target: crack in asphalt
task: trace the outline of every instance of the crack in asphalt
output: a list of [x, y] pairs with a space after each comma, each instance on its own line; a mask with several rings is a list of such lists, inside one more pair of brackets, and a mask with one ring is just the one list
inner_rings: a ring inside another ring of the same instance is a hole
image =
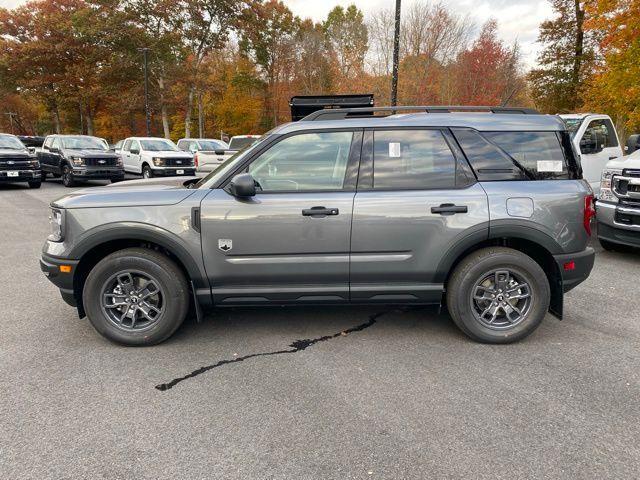
[[161, 391], [167, 391], [183, 381], [198, 376], [216, 368], [226, 365], [241, 362], [253, 358], [296, 353], [304, 350], [318, 343], [326, 341], [355, 332], [359, 332], [368, 328], [375, 324], [378, 318], [390, 311], [385, 311], [371, 315], [368, 321], [359, 325], [352, 327], [334, 334], [324, 336], [311, 339], [306, 339], [296, 340], [288, 346], [292, 348], [269, 352], [256, 353], [230, 359], [221, 360], [216, 363], [206, 366], [201, 367], [181, 377], [176, 378], [166, 383], [162, 383], [155, 386], [155, 388]]

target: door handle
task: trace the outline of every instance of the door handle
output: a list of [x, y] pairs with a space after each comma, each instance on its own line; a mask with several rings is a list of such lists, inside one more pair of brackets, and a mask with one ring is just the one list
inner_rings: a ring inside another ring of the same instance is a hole
[[335, 208], [328, 208], [321, 206], [317, 206], [309, 209], [302, 209], [302, 216], [322, 217], [330, 215], [339, 215], [339, 209]]
[[616, 156], [611, 156], [610, 155], [609, 160], [613, 160], [619, 158]]
[[459, 206], [449, 203], [445, 203], [447, 204], [442, 204], [438, 207], [432, 207], [431, 212], [435, 214], [439, 214], [447, 216], [452, 215], [459, 213], [468, 213], [468, 206]]

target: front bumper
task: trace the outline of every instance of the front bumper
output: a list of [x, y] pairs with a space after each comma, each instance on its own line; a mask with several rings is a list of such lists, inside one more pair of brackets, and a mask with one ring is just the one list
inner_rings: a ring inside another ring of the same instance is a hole
[[[151, 168], [154, 176], [195, 176], [196, 172], [196, 168], [192, 166], [184, 168], [176, 167]], [[184, 172], [179, 174], [178, 171]]]
[[111, 179], [124, 179], [124, 169], [120, 168], [116, 169], [102, 168], [96, 168], [74, 167], [72, 171], [74, 179], [96, 180]]
[[[77, 306], [77, 302], [75, 298], [73, 284], [73, 278], [79, 261], [60, 258], [51, 256], [43, 253], [40, 262], [40, 267], [45, 276], [56, 286], [60, 289], [62, 297], [66, 303], [72, 306]], [[70, 267], [70, 272], [65, 272], [60, 269], [64, 266]]]
[[593, 267], [595, 259], [595, 250], [588, 246], [584, 251], [570, 254], [553, 255], [561, 273], [562, 279], [563, 292], [568, 292], [587, 279]]
[[[21, 170], [4, 170], [0, 171], [0, 182], [9, 182], [32, 181], [38, 181], [41, 177], [41, 169], [23, 169]], [[9, 171], [18, 172], [18, 176], [9, 176]]]
[[616, 204], [598, 201], [596, 205], [597, 232], [598, 238], [613, 243], [635, 247], [640, 247], [640, 207]]

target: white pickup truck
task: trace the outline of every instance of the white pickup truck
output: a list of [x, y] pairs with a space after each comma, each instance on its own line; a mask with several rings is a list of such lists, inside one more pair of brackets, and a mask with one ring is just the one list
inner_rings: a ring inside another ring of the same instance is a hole
[[599, 196], [602, 173], [609, 161], [623, 158], [624, 152], [610, 116], [600, 114], [582, 113], [580, 114], [564, 114], [560, 116], [566, 124], [571, 136], [574, 147], [580, 154], [583, 172], [583, 176], [591, 186], [596, 196]]
[[198, 172], [209, 172], [215, 170], [225, 161], [239, 151], [255, 143], [262, 136], [258, 135], [239, 135], [231, 138], [229, 144], [217, 139], [202, 139], [184, 138], [179, 140], [177, 144], [178, 148], [183, 151], [192, 153], [194, 156], [194, 161]]

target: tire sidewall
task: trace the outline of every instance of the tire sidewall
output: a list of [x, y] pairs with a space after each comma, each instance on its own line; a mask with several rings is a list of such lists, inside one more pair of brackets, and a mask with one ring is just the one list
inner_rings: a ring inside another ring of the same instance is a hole
[[[540, 325], [549, 307], [550, 295], [548, 280], [544, 272], [536, 262], [528, 257], [507, 253], [500, 253], [483, 258], [469, 268], [460, 279], [455, 296], [456, 307], [459, 317], [456, 321], [465, 332], [480, 341], [492, 343], [510, 343], [521, 339], [527, 336]], [[498, 269], [507, 269], [519, 276], [529, 284], [532, 296], [530, 308], [524, 320], [514, 327], [503, 330], [494, 330], [484, 325], [476, 319], [472, 310], [471, 294], [478, 281], [490, 272]]]
[[[152, 260], [145, 257], [132, 255], [130, 256], [108, 257], [97, 264], [88, 276], [83, 293], [83, 303], [90, 322], [101, 335], [117, 343], [138, 346], [156, 344], [168, 338], [180, 325], [184, 319], [188, 308], [188, 299], [183, 288], [184, 279], [176, 283], [176, 272], [171, 272]], [[102, 310], [101, 303], [102, 288], [107, 280], [115, 274], [127, 270], [135, 270], [147, 273], [158, 281], [164, 294], [165, 309], [153, 326], [143, 331], [124, 331], [115, 326]]]

